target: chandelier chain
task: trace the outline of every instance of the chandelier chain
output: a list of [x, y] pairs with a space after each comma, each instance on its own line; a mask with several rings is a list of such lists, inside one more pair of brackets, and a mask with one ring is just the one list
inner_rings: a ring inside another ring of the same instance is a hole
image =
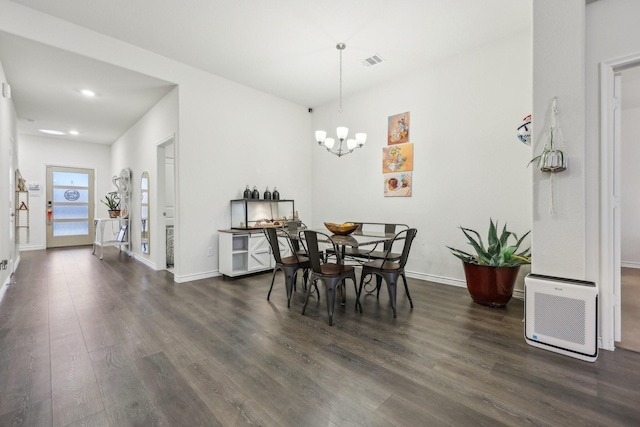
[[339, 88], [340, 95], [339, 100], [339, 113], [342, 113], [343, 110], [342, 105], [342, 56], [343, 50], [341, 49], [339, 50], [340, 54], [340, 69]]

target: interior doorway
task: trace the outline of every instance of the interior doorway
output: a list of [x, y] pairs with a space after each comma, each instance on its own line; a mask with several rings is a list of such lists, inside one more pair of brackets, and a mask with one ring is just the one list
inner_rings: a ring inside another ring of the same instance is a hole
[[94, 169], [47, 166], [46, 181], [46, 248], [85, 245], [93, 244], [94, 232]]
[[159, 241], [158, 250], [158, 267], [173, 271], [176, 263], [175, 256], [175, 234], [176, 230], [175, 211], [175, 181], [176, 177], [175, 170], [175, 138], [172, 136], [160, 142], [157, 146], [158, 196], [157, 210]]
[[[601, 287], [601, 301], [602, 321], [601, 326], [602, 348], [612, 350], [617, 346], [622, 346], [624, 341], [630, 342], [632, 331], [628, 325], [623, 328], [623, 311], [627, 314], [633, 314], [633, 308], [628, 307], [626, 295], [623, 303], [622, 277], [623, 273], [622, 255], [623, 173], [622, 159], [629, 154], [623, 154], [624, 149], [622, 131], [623, 113], [622, 109], [623, 97], [623, 72], [640, 67], [640, 53], [630, 56], [602, 63], [600, 67], [601, 112], [601, 213], [600, 237], [601, 271], [600, 281]], [[628, 279], [634, 275], [625, 274]], [[624, 293], [630, 296], [628, 288]], [[634, 189], [638, 185], [633, 183]], [[624, 273], [630, 273], [625, 269]]]
[[621, 164], [621, 228], [620, 232], [621, 246], [621, 339], [615, 346], [635, 351], [640, 352], [640, 227], [637, 220], [640, 216], [640, 193], [638, 184], [640, 180], [640, 170], [636, 167], [640, 160], [640, 146], [638, 142], [640, 138], [640, 65], [617, 73], [615, 78], [620, 78], [620, 99], [621, 121], [620, 126]]

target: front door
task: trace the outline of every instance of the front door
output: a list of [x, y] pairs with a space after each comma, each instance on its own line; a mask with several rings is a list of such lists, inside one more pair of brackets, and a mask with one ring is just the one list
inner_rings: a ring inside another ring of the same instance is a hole
[[83, 245], [93, 244], [94, 230], [94, 170], [75, 168], [47, 166], [47, 211], [46, 216], [47, 248]]

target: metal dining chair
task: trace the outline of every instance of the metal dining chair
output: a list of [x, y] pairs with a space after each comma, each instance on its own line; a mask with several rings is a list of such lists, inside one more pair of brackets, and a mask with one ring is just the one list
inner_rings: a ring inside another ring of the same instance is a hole
[[292, 253], [292, 256], [282, 257], [281, 255], [279, 242], [277, 232], [275, 228], [265, 228], [264, 233], [270, 245], [275, 262], [270, 289], [268, 293], [267, 300], [269, 300], [272, 289], [274, 285], [276, 274], [279, 270], [283, 271], [285, 278], [285, 284], [287, 295], [287, 306], [290, 307], [290, 301], [297, 277], [298, 270], [304, 269], [304, 283], [306, 288], [308, 271], [311, 266], [308, 258], [297, 253], [292, 247], [290, 238], [287, 239]]
[[[318, 244], [319, 240], [329, 243], [333, 248], [336, 254], [340, 253], [337, 246], [327, 234], [311, 230], [304, 230], [300, 232], [300, 240], [306, 248], [311, 266], [311, 272], [310, 283], [307, 288], [307, 293], [302, 312], [304, 316], [309, 299], [313, 287], [317, 288], [317, 280], [321, 280], [325, 288], [327, 309], [329, 321], [329, 325], [332, 326], [335, 301], [337, 288], [343, 283], [345, 279], [351, 279], [354, 284], [354, 288], [357, 295], [357, 284], [354, 266], [344, 266], [339, 256], [335, 263], [322, 262], [322, 256]], [[343, 288], [343, 303], [345, 300], [345, 296], [346, 292]], [[356, 310], [357, 308], [357, 299], [356, 301]]]
[[[386, 282], [390, 300], [393, 311], [393, 317], [396, 318], [396, 298], [398, 277], [402, 277], [407, 297], [409, 300], [411, 308], [413, 308], [413, 303], [409, 291], [405, 274], [405, 267], [412, 243], [417, 233], [416, 228], [410, 228], [396, 234], [383, 259], [367, 262], [362, 265], [362, 271], [359, 288], [357, 294], [357, 303], [362, 313], [362, 305], [360, 301], [361, 294], [365, 281], [365, 277], [369, 275], [375, 275], [377, 278], [377, 297], [379, 297], [381, 282], [378, 278], [382, 279]], [[394, 256], [391, 251], [394, 243], [404, 238], [404, 245], [399, 260], [393, 261]]]

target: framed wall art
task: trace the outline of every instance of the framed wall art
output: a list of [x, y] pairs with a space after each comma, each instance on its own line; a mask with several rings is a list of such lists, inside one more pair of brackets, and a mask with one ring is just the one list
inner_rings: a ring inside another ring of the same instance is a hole
[[388, 117], [388, 145], [399, 144], [409, 142], [410, 120], [410, 115], [409, 111], [404, 113], [398, 114]]
[[405, 172], [403, 173], [392, 173], [384, 175], [384, 197], [412, 197], [412, 172]]
[[413, 169], [413, 143], [407, 143], [405, 144], [399, 144], [383, 147], [382, 160], [382, 172], [385, 173], [412, 171]]

